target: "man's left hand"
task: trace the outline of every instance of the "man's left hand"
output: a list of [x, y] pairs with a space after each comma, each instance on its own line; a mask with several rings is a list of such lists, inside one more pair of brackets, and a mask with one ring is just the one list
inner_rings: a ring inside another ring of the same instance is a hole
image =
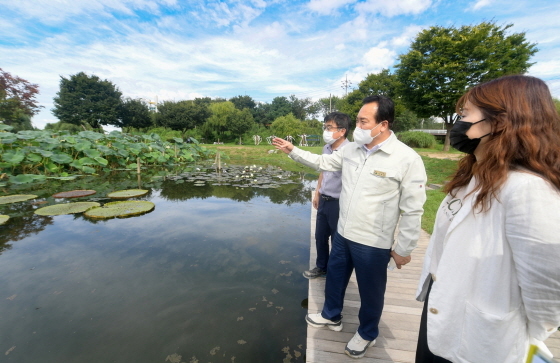
[[402, 266], [405, 265], [411, 261], [411, 257], [410, 255], [406, 257], [401, 256], [398, 254], [393, 250], [391, 252], [391, 258], [392, 256], [394, 260], [398, 269], [401, 269]]

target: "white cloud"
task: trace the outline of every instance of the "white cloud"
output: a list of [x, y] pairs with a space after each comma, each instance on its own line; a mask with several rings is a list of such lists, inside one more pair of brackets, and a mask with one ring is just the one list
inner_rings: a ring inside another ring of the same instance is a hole
[[392, 17], [404, 14], [418, 14], [423, 12], [431, 6], [432, 0], [402, 0], [394, 1], [367, 0], [364, 2], [356, 4], [356, 9], [362, 12], [378, 14], [388, 17]]
[[491, 4], [491, 0], [478, 0], [472, 7], [473, 11], [474, 9], [475, 11], [487, 6], [488, 6]]
[[324, 15], [329, 15], [335, 12], [341, 7], [356, 2], [356, 0], [312, 0], [306, 5], [309, 9], [319, 14]]

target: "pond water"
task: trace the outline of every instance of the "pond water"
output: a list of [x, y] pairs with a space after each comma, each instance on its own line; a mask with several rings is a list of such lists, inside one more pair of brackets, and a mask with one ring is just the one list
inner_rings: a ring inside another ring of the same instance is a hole
[[[307, 281], [300, 273], [308, 268], [310, 229], [310, 194], [316, 177], [297, 174], [281, 173], [282, 185], [269, 189], [264, 181], [259, 188], [228, 185], [204, 177], [205, 171], [192, 170], [172, 177], [153, 175], [138, 181], [133, 173], [123, 173], [105, 178], [92, 178], [71, 182], [56, 181], [33, 187], [36, 200], [0, 206], [0, 213], [12, 217], [0, 230], [0, 362], [148, 362], [153, 363], [238, 362], [304, 362], [306, 335], [305, 312], [300, 303], [307, 297]], [[155, 210], [143, 215], [124, 219], [90, 220], [80, 214], [45, 217], [33, 214], [33, 210], [46, 205], [70, 201], [109, 201], [105, 196], [107, 192], [140, 187], [150, 190], [149, 194], [137, 199], [155, 202]], [[52, 193], [80, 188], [98, 190], [95, 195], [71, 200], [52, 199]], [[0, 195], [24, 193], [22, 189], [15, 191], [4, 190]]]

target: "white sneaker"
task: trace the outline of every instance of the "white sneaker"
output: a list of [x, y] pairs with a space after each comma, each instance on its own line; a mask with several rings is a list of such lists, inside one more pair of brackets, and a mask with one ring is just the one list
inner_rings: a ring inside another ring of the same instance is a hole
[[343, 327], [341, 320], [333, 321], [326, 319], [322, 317], [321, 312], [316, 314], [306, 314], [306, 320], [307, 324], [313, 327], [318, 328], [325, 327], [325, 326], [334, 331], [341, 331]]
[[363, 339], [357, 331], [352, 339], [348, 343], [345, 348], [345, 353], [349, 356], [353, 358], [362, 358], [365, 354], [368, 347], [375, 344], [376, 340], [371, 341]]

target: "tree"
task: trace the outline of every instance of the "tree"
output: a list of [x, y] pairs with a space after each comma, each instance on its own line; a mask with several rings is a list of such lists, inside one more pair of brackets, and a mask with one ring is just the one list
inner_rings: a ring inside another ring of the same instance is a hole
[[241, 139], [242, 135], [250, 130], [255, 124], [252, 114], [248, 108], [244, 108], [243, 110], [236, 109], [231, 115], [228, 121], [228, 129], [231, 134], [236, 137], [239, 137], [239, 142], [241, 145]]
[[295, 95], [290, 95], [289, 100], [291, 107], [291, 112], [297, 119], [304, 120], [311, 116], [316, 114], [319, 110], [316, 104], [309, 98], [298, 99]]
[[31, 127], [30, 118], [37, 113], [43, 106], [39, 105], [36, 97], [39, 92], [37, 84], [33, 84], [26, 80], [18, 76], [14, 76], [0, 68], [0, 119], [2, 119], [8, 124], [15, 126], [16, 124], [24, 128]]
[[271, 128], [274, 134], [279, 137], [284, 138], [288, 136], [297, 137], [297, 135], [303, 134], [304, 129], [305, 125], [299, 120], [295, 118], [293, 114], [289, 113], [288, 115], [278, 117], [274, 121], [271, 126]]
[[337, 96], [331, 96], [329, 97], [321, 98], [316, 102], [316, 106], [317, 112], [321, 115], [321, 119], [331, 112], [338, 111], [340, 110], [342, 99]]
[[228, 100], [233, 103], [236, 109], [241, 110], [246, 109], [244, 108], [248, 108], [252, 113], [256, 106], [256, 102], [252, 99], [252, 97], [245, 95], [243, 96], [241, 95], [233, 97]]
[[171, 128], [173, 130], [181, 131], [184, 135], [187, 130], [195, 128], [204, 124], [207, 119], [211, 114], [208, 105], [211, 103], [207, 103], [205, 99], [194, 99], [196, 100], [170, 101], [166, 101], [158, 107], [157, 121], [158, 125]]
[[445, 141], [444, 151], [449, 150], [449, 131], [453, 126], [456, 102], [467, 89], [475, 85], [504, 75], [525, 73], [532, 64], [528, 61], [537, 51], [536, 44], [528, 43], [524, 33], [505, 34], [513, 25], [498, 26], [493, 22], [484, 22], [476, 26], [448, 27], [433, 26], [420, 32], [412, 43], [409, 52], [400, 56], [396, 74], [402, 86], [400, 92], [406, 105], [421, 117], [437, 116], [444, 119], [448, 131]]
[[395, 115], [398, 116], [406, 109], [398, 94], [399, 83], [395, 75], [390, 73], [389, 69], [384, 69], [376, 74], [368, 74], [364, 80], [359, 83], [358, 88], [349, 93], [340, 103], [340, 111], [348, 114], [354, 120], [362, 106], [362, 102], [365, 97], [373, 95], [382, 95], [391, 98], [395, 104]]
[[278, 117], [285, 116], [292, 112], [292, 105], [288, 98], [284, 96], [278, 96], [273, 99], [270, 105], [270, 109], [269, 111], [271, 120], [276, 120]]
[[553, 99], [556, 109], [560, 115], [560, 99], [556, 98], [553, 98]]
[[228, 124], [232, 118], [236, 113], [237, 110], [232, 102], [226, 101], [227, 102], [212, 103], [209, 107], [211, 114], [204, 125], [204, 132], [206, 137], [209, 138], [213, 137], [218, 139], [223, 138], [228, 130]]
[[259, 102], [253, 112], [253, 117], [255, 122], [262, 125], [269, 125], [275, 120], [272, 116], [271, 109], [271, 104], [264, 102]]
[[139, 99], [134, 99], [128, 98], [122, 102], [120, 111], [120, 115], [118, 125], [120, 127], [124, 130], [130, 128], [134, 128], [138, 129], [147, 128], [153, 125], [150, 111], [148, 105]]
[[59, 91], [54, 99], [55, 106], [52, 111], [55, 116], [62, 122], [80, 125], [84, 123], [88, 124], [94, 129], [101, 129], [101, 125], [113, 125], [118, 127], [119, 121], [119, 113], [121, 105], [121, 93], [113, 83], [107, 80], [102, 80], [95, 75], [89, 76], [83, 72], [81, 72], [68, 78], [61, 77]]

